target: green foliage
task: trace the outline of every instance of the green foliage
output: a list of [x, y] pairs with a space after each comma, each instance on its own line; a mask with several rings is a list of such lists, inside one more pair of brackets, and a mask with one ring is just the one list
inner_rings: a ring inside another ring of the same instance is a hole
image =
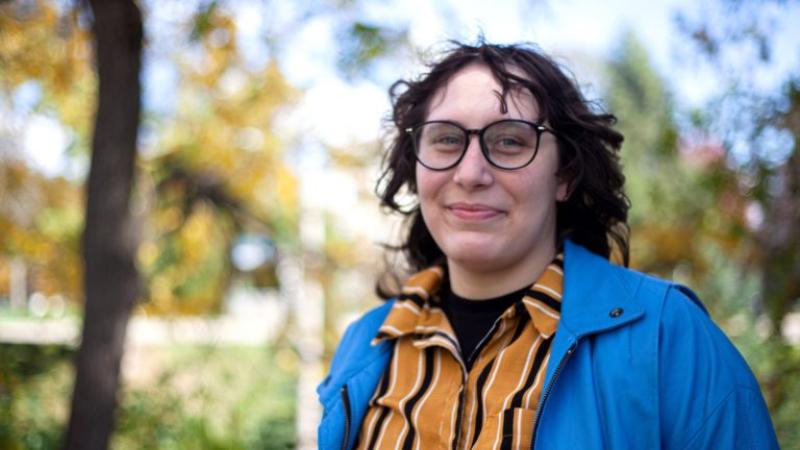
[[345, 77], [352, 78], [368, 69], [376, 60], [392, 55], [405, 46], [408, 39], [408, 29], [392, 29], [383, 24], [379, 24], [357, 21], [347, 25], [341, 34], [342, 40], [342, 48], [337, 64]]
[[[720, 87], [699, 115], [702, 129], [716, 135], [724, 144], [730, 164], [735, 167], [743, 182], [742, 195], [748, 196], [753, 207], [757, 207], [762, 217], [751, 236], [757, 244], [750, 257], [762, 273], [763, 283], [760, 300], [768, 312], [775, 333], [786, 315], [800, 305], [800, 260], [796, 256], [800, 250], [800, 230], [797, 226], [800, 207], [800, 151], [800, 97], [797, 87], [798, 66], [775, 70], [787, 61], [777, 64], [781, 38], [787, 36], [782, 29], [795, 29], [793, 21], [797, 11], [795, 4], [778, 0], [743, 2], [731, 0], [715, 0], [704, 6], [704, 14], [693, 17], [680, 13], [675, 18], [686, 42], [681, 46], [696, 59], [689, 70], [696, 71], [698, 66], [712, 71]], [[773, 80], [765, 85], [762, 69], [774, 69]]]
[[182, 18], [193, 31], [169, 56], [167, 63], [178, 71], [176, 110], [153, 121], [154, 147], [146, 149], [149, 157], [143, 158], [140, 203], [148, 209], [139, 258], [147, 287], [143, 308], [150, 313], [204, 314], [218, 312], [234, 273], [230, 258], [231, 244], [240, 234], [255, 233], [290, 247], [296, 241], [298, 208], [295, 178], [283, 160], [284, 150], [273, 129], [276, 112], [294, 99], [295, 91], [287, 84], [275, 60], [270, 60], [262, 67], [253, 68], [244, 62], [240, 54], [237, 25], [229, 9], [223, 3], [211, 2], [204, 5], [192, 16]]
[[8, 344], [0, 344], [0, 448], [12, 450], [22, 449], [33, 450], [57, 448], [66, 414], [66, 402], [70, 377], [68, 369], [70, 361], [76, 350], [67, 347], [51, 345], [43, 346]]
[[113, 448], [121, 450], [145, 448], [174, 449], [194, 448], [214, 450], [269, 449], [290, 448], [294, 440], [294, 375], [293, 356], [282, 350], [276, 353], [258, 348], [216, 347], [179, 347], [162, 354], [167, 367], [147, 385], [129, 387], [124, 394]]
[[[149, 313], [198, 314], [218, 312], [233, 273], [230, 260], [230, 245], [239, 233], [252, 232], [266, 235], [285, 246], [292, 246], [297, 234], [297, 209], [296, 180], [283, 160], [283, 146], [273, 131], [274, 114], [296, 96], [273, 59], [258, 68], [244, 63], [240, 53], [237, 26], [225, 2], [200, 2], [197, 10], [173, 19], [188, 32], [176, 37], [176, 43], [152, 48], [159, 64], [177, 72], [175, 111], [145, 111], [142, 145], [133, 203], [137, 215], [135, 228], [142, 231], [138, 263], [145, 282], [142, 301]], [[88, 154], [95, 100], [96, 80], [91, 62], [91, 31], [80, 15], [81, 3], [62, 5], [46, 0], [0, 3], [0, 111], [9, 113], [23, 125], [42, 113], [59, 124], [70, 138], [68, 153], [76, 159]], [[76, 303], [82, 301], [80, 239], [84, 201], [79, 180], [46, 178], [25, 163], [17, 128], [0, 125], [0, 139], [10, 149], [0, 153], [0, 286], [0, 299], [10, 293], [12, 261], [19, 260], [27, 267], [28, 293], [59, 294]], [[39, 93], [33, 105], [15, 104], [20, 86], [34, 87]]]
[[732, 257], [740, 257], [750, 243], [743, 239], [743, 213], [747, 202], [738, 191], [737, 174], [726, 166], [723, 150], [700, 138], [694, 139], [690, 136], [680, 138], [671, 98], [662, 79], [650, 65], [646, 51], [632, 34], [624, 38], [617, 54], [609, 67], [609, 89], [607, 95], [610, 109], [619, 119], [619, 129], [625, 136], [621, 155], [626, 177], [626, 189], [632, 204], [629, 219], [632, 231], [632, 265], [643, 270], [672, 278], [678, 268], [690, 277], [690, 284], [701, 285], [708, 282], [707, 277], [714, 277], [708, 272], [709, 263], [702, 252], [705, 245], [713, 245], [725, 251]]
[[[155, 371], [152, 375], [142, 374], [128, 381], [123, 391], [112, 448], [116, 450], [140, 449], [273, 450], [293, 448], [295, 440], [294, 422], [296, 365], [295, 356], [291, 351], [246, 347], [177, 347], [144, 349], [142, 359], [136, 362]], [[56, 450], [67, 415], [72, 373], [69, 363], [75, 350], [58, 346], [2, 345], [0, 349], [0, 448], [12, 450]]]

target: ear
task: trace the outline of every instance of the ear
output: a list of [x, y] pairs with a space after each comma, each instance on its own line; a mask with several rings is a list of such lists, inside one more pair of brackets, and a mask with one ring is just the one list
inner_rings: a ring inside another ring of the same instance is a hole
[[556, 191], [556, 198], [557, 202], [564, 202], [568, 200], [571, 192], [571, 184], [567, 179], [559, 178]]

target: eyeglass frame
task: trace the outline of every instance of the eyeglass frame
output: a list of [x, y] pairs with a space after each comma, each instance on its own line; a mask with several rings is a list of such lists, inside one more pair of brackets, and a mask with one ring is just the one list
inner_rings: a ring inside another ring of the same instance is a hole
[[[494, 167], [504, 170], [518, 170], [530, 165], [538, 153], [542, 134], [548, 132], [557, 137], [559, 136], [553, 129], [542, 124], [519, 119], [503, 119], [490, 123], [480, 129], [468, 129], [455, 122], [447, 120], [439, 120], [427, 121], [413, 127], [409, 127], [403, 130], [411, 136], [415, 159], [423, 166], [430, 170], [437, 171], [444, 171], [449, 170], [455, 167], [460, 163], [467, 151], [471, 142], [471, 136], [477, 135], [480, 149], [482, 154], [488, 163]], [[495, 125], [507, 122], [514, 122], [528, 124], [536, 133], [536, 146], [529, 160], [520, 166], [511, 168], [502, 166], [494, 162], [488, 155], [489, 150], [484, 140], [484, 135], [487, 129]], [[417, 140], [419, 131], [425, 126], [433, 123], [442, 123], [455, 126], [466, 134], [467, 139], [465, 139], [464, 147], [459, 156], [452, 164], [443, 168], [434, 168], [427, 165], [420, 159]]]

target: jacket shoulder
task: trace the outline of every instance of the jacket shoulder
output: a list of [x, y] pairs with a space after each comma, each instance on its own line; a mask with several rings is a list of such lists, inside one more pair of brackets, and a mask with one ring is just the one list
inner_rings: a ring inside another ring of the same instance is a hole
[[[731, 383], [750, 388], [758, 389], [757, 383], [745, 361], [732, 343], [711, 317], [708, 311], [695, 293], [686, 286], [626, 268], [616, 267], [614, 270], [630, 292], [635, 302], [644, 307], [650, 323], [658, 326], [658, 354], [670, 357], [672, 372], [683, 372], [681, 367], [675, 367], [674, 363], [684, 361], [691, 362], [693, 367], [701, 367], [714, 365], [726, 369], [722, 372], [729, 375]], [[675, 359], [675, 355], [682, 357]]]
[[659, 393], [659, 414], [661, 418], [661, 443], [663, 448], [777, 448], [773, 427], [757, 381], [748, 365], [734, 345], [714, 321], [695, 293], [686, 286], [628, 269], [615, 266], [613, 271], [637, 304], [645, 309], [645, 319], [638, 324], [655, 331], [656, 376]]
[[616, 275], [629, 293], [639, 302], [646, 306], [656, 307], [660, 309], [665, 301], [680, 302], [689, 302], [707, 315], [707, 310], [695, 292], [688, 287], [670, 280], [664, 279], [632, 269], [615, 265], [608, 263]]
[[359, 318], [348, 326], [341, 340], [333, 359], [331, 363], [331, 372], [350, 362], [353, 355], [360, 355], [369, 352], [372, 340], [376, 335], [392, 307], [394, 302], [390, 300], [379, 306], [373, 308], [365, 313]]
[[747, 363], [733, 344], [713, 320], [692, 291], [675, 283], [668, 283], [666, 295], [661, 306], [658, 337], [660, 408], [662, 419], [662, 442], [671, 448], [777, 448], [772, 424], [757, 381]]
[[391, 309], [394, 302], [390, 300], [368, 311], [348, 326], [334, 354], [328, 374], [318, 387], [317, 392], [324, 405], [328, 397], [336, 393], [341, 386], [350, 376], [371, 363], [377, 358], [386, 356], [388, 347], [385, 342], [374, 346], [370, 344]]
[[[599, 314], [614, 307], [624, 307], [626, 316], [643, 314], [648, 322], [658, 317], [661, 311], [663, 303], [671, 291], [683, 293], [681, 301], [688, 300], [704, 311], [706, 311], [695, 294], [689, 289], [681, 285], [617, 265], [577, 244], [567, 241], [565, 263], [565, 295], [569, 297], [576, 315], [583, 315], [588, 310], [597, 309]], [[564, 305], [568, 310], [571, 305]]]

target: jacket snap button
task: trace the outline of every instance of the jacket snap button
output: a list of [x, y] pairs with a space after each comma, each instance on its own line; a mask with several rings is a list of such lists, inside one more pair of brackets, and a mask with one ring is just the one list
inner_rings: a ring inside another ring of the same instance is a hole
[[624, 311], [622, 308], [617, 307], [617, 308], [612, 309], [609, 313], [609, 316], [613, 318], [616, 318], [622, 315]]

